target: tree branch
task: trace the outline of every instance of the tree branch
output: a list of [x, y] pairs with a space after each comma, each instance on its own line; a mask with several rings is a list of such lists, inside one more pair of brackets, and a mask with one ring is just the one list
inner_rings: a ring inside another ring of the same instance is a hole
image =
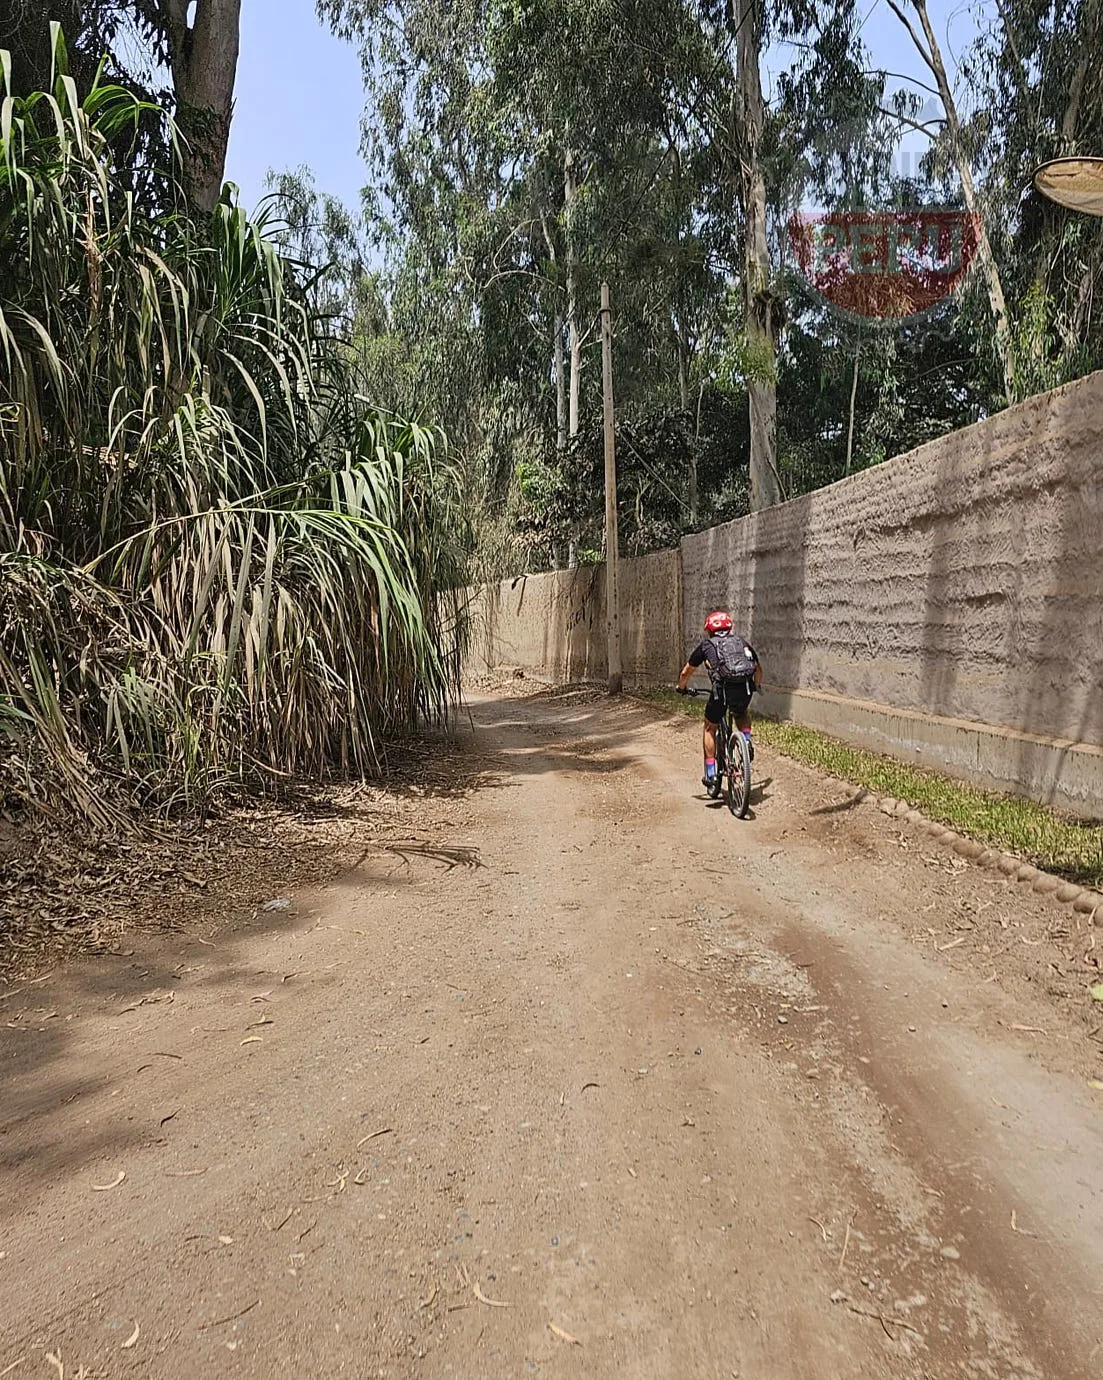
[[880, 105], [877, 109], [883, 114], [902, 123], [932, 139], [936, 137], [930, 132], [928, 125], [943, 125], [947, 123], [945, 117], [938, 117], [926, 122], [917, 121], [902, 113]]
[[909, 34], [919, 54], [927, 66], [934, 72], [935, 66], [932, 56], [896, 0], [887, 0], [888, 5], [896, 15]]

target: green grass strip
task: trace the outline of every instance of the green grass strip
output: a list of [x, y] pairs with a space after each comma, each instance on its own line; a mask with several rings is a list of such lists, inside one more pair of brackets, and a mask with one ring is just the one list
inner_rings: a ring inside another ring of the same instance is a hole
[[[756, 740], [786, 756], [882, 795], [904, 800], [927, 816], [991, 847], [1016, 854], [1038, 867], [1084, 885], [1103, 889], [1103, 825], [1070, 816], [1027, 799], [987, 792], [931, 770], [914, 767], [863, 749], [852, 747], [817, 731], [788, 722], [779, 722], [757, 717], [755, 723]], [[640, 692], [640, 699], [700, 719], [701, 703], [658, 688]]]

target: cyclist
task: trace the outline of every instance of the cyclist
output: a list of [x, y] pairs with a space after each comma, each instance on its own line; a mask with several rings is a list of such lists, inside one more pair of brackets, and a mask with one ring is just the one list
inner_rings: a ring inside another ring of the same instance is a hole
[[703, 639], [690, 656], [679, 677], [678, 692], [684, 694], [693, 672], [703, 664], [707, 667], [712, 686], [711, 694], [705, 708], [703, 739], [705, 770], [702, 784], [708, 787], [716, 782], [716, 731], [726, 707], [731, 712], [737, 726], [746, 737], [752, 758], [754, 754], [749, 706], [755, 689], [761, 684], [762, 672], [758, 656], [748, 641], [735, 631], [731, 616], [726, 611], [715, 611], [706, 618]]

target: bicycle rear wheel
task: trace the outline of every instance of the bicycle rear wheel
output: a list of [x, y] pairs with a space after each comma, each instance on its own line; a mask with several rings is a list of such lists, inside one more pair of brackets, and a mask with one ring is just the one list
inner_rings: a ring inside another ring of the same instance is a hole
[[751, 790], [751, 764], [749, 744], [743, 732], [736, 728], [729, 735], [726, 747], [728, 765], [727, 782], [727, 802], [732, 813], [740, 818], [745, 817], [749, 807]]

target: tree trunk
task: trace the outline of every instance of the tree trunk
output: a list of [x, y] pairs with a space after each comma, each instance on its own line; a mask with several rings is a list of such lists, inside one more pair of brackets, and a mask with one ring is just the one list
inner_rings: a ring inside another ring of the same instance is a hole
[[578, 318], [579, 306], [579, 292], [574, 220], [577, 196], [577, 184], [575, 178], [574, 153], [568, 148], [564, 158], [564, 214], [566, 247], [567, 317], [570, 363], [568, 421], [568, 434], [573, 439], [579, 428], [581, 357], [581, 335]]
[[[564, 209], [567, 297], [567, 326], [569, 357], [568, 416], [568, 438], [574, 438], [578, 433], [580, 422], [580, 394], [582, 351], [582, 342], [579, 324], [579, 289], [574, 220], [577, 200], [577, 186], [573, 151], [568, 148], [564, 157]], [[578, 566], [578, 545], [576, 536], [572, 536], [568, 544], [567, 560], [569, 570]]]
[[1013, 347], [1007, 307], [997, 264], [988, 235], [962, 139], [959, 115], [938, 42], [927, 12], [926, 0], [910, 0], [920, 20], [926, 47], [894, 0], [889, 0], [890, 5], [904, 24], [921, 56], [933, 74], [944, 108], [953, 157], [958, 170], [966, 205], [978, 228], [977, 256], [984, 278], [994, 322], [996, 348], [1001, 367], [1007, 401], [1012, 404], [1017, 398]]
[[850, 398], [846, 460], [844, 474], [849, 475], [851, 471], [853, 452], [853, 445], [855, 425], [857, 387], [858, 383], [861, 339], [860, 334], [856, 342]]
[[750, 510], [754, 513], [780, 501], [776, 454], [776, 303], [770, 286], [771, 268], [767, 238], [765, 181], [760, 156], [765, 113], [760, 70], [763, 15], [762, 0], [740, 0], [736, 66], [737, 92], [733, 108], [734, 144], [740, 163], [740, 186], [744, 217], [744, 245], [742, 287], [747, 351], [747, 382], [750, 424]]
[[212, 212], [221, 193], [225, 169], [239, 50], [241, 0], [197, 0], [193, 20], [188, 24], [189, 0], [165, 0], [170, 63], [176, 99], [176, 120], [183, 139], [183, 175], [185, 192], [190, 205], [199, 212]]
[[1058, 153], [1063, 156], [1071, 156], [1077, 153], [1080, 115], [1086, 81], [1092, 63], [1098, 63], [1100, 6], [1098, 0], [1085, 0], [1080, 31], [1077, 37], [1080, 56], [1070, 84], [1069, 97], [1062, 122]]
[[566, 354], [564, 344], [564, 319], [561, 311], [557, 310], [554, 319], [553, 368], [555, 377], [556, 403], [557, 451], [562, 453], [566, 448], [569, 434], [568, 427], [568, 394], [566, 368]]

